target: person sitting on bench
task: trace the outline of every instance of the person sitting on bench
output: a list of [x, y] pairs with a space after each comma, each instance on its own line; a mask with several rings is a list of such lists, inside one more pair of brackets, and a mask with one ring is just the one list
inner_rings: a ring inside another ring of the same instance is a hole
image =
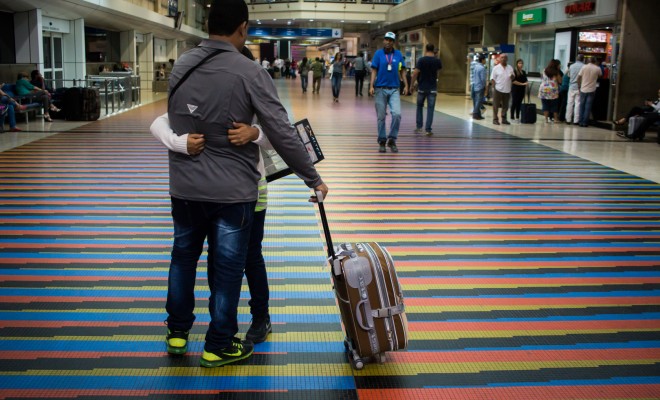
[[16, 87], [17, 95], [20, 96], [34, 95], [38, 100], [38, 102], [42, 104], [44, 112], [44, 120], [47, 122], [53, 122], [49, 114], [50, 108], [50, 98], [49, 94], [45, 89], [41, 89], [36, 87], [30, 83], [29, 79], [29, 75], [25, 72], [20, 72], [16, 83]]
[[620, 136], [635, 140], [640, 140], [644, 138], [646, 130], [654, 124], [660, 121], [660, 90], [658, 90], [658, 98], [656, 101], [646, 100], [644, 107], [633, 107], [626, 117], [613, 122], [617, 125], [623, 125], [632, 117], [639, 116], [645, 119], [634, 131], [618, 135]]

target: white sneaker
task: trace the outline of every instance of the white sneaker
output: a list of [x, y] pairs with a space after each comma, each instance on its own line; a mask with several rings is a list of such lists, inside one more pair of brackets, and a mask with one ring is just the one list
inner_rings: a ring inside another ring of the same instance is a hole
[[417, 134], [421, 134], [425, 131], [421, 128], [417, 128], [416, 130], [415, 128], [415, 133]]

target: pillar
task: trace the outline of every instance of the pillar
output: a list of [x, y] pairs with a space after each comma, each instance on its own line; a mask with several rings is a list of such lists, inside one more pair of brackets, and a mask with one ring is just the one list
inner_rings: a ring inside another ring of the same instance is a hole
[[438, 91], [442, 93], [464, 93], [466, 79], [470, 78], [467, 76], [465, 64], [466, 60], [468, 25], [458, 25], [442, 24], [440, 27], [438, 54], [442, 62], [443, 67], [440, 73]]
[[483, 35], [483, 45], [486, 46], [504, 44], [508, 43], [509, 37], [509, 25], [511, 18], [509, 14], [484, 14]]
[[42, 21], [42, 14], [41, 9], [35, 9], [23, 12], [18, 12], [14, 14], [14, 32], [15, 40], [16, 64], [35, 64], [36, 67], [41, 70], [43, 69], [43, 44]]
[[645, 98], [657, 99], [657, 74], [660, 63], [660, 42], [653, 33], [657, 31], [657, 17], [660, 13], [660, 3], [656, 0], [625, 0], [623, 4], [620, 55], [618, 64], [616, 94], [613, 116], [619, 117], [625, 116], [632, 106], [642, 106]]

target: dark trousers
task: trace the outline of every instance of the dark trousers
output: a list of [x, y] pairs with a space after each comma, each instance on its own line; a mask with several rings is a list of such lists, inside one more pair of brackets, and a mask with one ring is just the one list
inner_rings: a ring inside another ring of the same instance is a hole
[[566, 113], [568, 96], [568, 92], [566, 91], [559, 91], [559, 121], [566, 121]]
[[521, 112], [521, 106], [524, 99], [526, 87], [520, 86], [513, 86], [512, 90], [511, 95], [512, 102], [510, 116], [511, 114], [511, 119], [519, 119]]
[[362, 70], [356, 70], [355, 73], [355, 77], [356, 95], [362, 95], [364, 80], [366, 73], [366, 71]]
[[509, 106], [510, 97], [510, 93], [506, 93], [500, 92], [495, 89], [493, 91], [493, 120], [496, 121], [498, 120], [498, 110], [501, 106], [501, 113], [502, 121], [507, 121], [507, 113]]

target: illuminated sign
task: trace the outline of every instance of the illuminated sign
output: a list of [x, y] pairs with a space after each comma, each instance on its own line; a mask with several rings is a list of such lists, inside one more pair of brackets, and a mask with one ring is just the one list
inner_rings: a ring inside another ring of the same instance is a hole
[[595, 11], [596, 5], [596, 1], [587, 1], [585, 2], [581, 2], [577, 3], [569, 4], [565, 6], [565, 14], [570, 15], [591, 12]]
[[547, 13], [545, 8], [538, 8], [540, 9], [535, 9], [520, 11], [517, 14], [517, 25], [526, 25], [537, 24], [546, 22], [546, 17]]

